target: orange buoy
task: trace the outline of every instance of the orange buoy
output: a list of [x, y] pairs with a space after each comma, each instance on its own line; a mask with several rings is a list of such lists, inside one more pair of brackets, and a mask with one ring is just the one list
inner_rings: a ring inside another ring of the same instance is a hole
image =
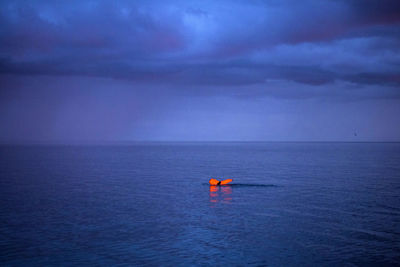
[[215, 179], [214, 180], [213, 178], [209, 180], [209, 184], [211, 185], [215, 185], [214, 186], [219, 184], [219, 181]]
[[233, 181], [233, 179], [228, 179], [221, 181], [221, 183], [219, 184], [223, 185], [227, 184]]
[[228, 179], [221, 181], [217, 180], [213, 178], [209, 180], [209, 184], [214, 186], [217, 185], [225, 185], [233, 181], [233, 179]]

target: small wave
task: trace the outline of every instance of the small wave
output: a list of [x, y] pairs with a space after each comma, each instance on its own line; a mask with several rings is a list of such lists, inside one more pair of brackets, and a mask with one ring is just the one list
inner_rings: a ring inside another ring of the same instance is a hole
[[276, 187], [279, 185], [269, 184], [230, 184], [227, 186], [243, 187]]

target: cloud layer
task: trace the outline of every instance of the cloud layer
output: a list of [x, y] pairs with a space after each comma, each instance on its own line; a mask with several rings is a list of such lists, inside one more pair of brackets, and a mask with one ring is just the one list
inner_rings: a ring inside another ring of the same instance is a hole
[[400, 5], [398, 1], [379, 1], [256, 1], [207, 1], [199, 3], [187, 1], [144, 1], [144, 3], [128, 1], [88, 1], [80, 2], [40, 1], [28, 3], [24, 1], [1, 1], [0, 68], [1, 73], [59, 75], [82, 75], [128, 79], [140, 82], [154, 82], [191, 85], [226, 85], [263, 84], [269, 80], [282, 80], [311, 85], [319, 85], [342, 81], [358, 84], [378, 84], [386, 86], [398, 86], [400, 82]]
[[[400, 97], [400, 2], [396, 0], [312, 0], [298, 1], [292, 0], [242, 1], [238, 0], [206, 1], [169, 0], [165, 1], [37, 1], [5, 0], [0, 2], [0, 127], [0, 139], [93, 139], [169, 139], [173, 140], [208, 139], [272, 140], [335, 139], [343, 140], [357, 128], [370, 129], [364, 140], [391, 139], [400, 138], [400, 128], [396, 127]], [[378, 134], [373, 131], [377, 127], [384, 129]], [[308, 124], [304, 121], [314, 121], [315, 125]]]

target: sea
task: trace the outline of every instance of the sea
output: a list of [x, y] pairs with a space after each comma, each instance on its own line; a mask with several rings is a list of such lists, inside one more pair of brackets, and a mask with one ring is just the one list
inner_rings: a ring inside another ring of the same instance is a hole
[[[141, 142], [128, 144], [72, 145], [0, 145], [0, 266], [391, 266], [400, 265], [400, 143], [265, 142]], [[210, 178], [234, 180], [229, 186], [211, 186], [207, 183]]]

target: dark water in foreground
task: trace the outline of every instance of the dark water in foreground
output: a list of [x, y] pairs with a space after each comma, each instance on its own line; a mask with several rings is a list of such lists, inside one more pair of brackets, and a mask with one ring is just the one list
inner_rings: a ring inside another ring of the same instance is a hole
[[[394, 265], [400, 263], [400, 143], [151, 143], [127, 146], [1, 146], [0, 152], [0, 265], [53, 266], [68, 265], [142, 265], [185, 266], [189, 265], [278, 266], [296, 265], [339, 266]], [[212, 188], [206, 184], [210, 177], [233, 178], [236, 185]]]

